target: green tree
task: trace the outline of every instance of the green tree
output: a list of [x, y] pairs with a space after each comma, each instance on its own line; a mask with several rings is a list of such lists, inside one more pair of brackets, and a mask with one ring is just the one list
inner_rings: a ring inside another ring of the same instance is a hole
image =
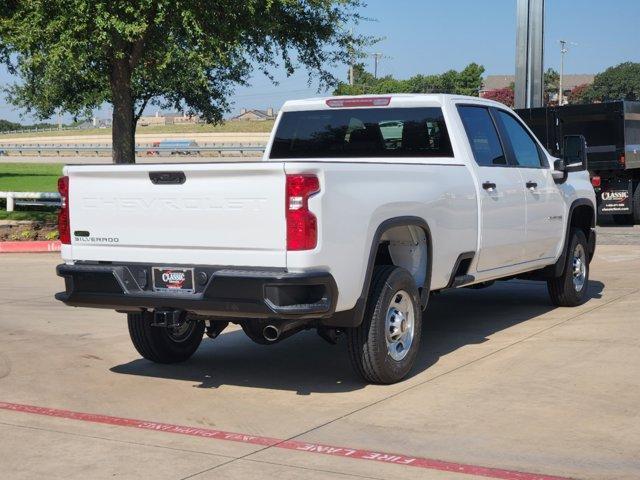
[[455, 83], [455, 93], [472, 96], [478, 96], [482, 85], [482, 76], [485, 70], [484, 67], [475, 63], [471, 63], [465, 67], [462, 71], [457, 74], [457, 80]]
[[345, 62], [370, 39], [349, 33], [347, 26], [359, 23], [361, 0], [32, 0], [4, 0], [0, 6], [0, 58], [20, 80], [8, 88], [8, 98], [12, 103], [44, 119], [62, 111], [81, 116], [106, 102], [113, 104], [113, 139], [114, 163], [131, 163], [135, 161], [135, 128], [137, 120], [148, 104], [177, 109], [200, 115], [210, 122], [218, 122], [229, 108], [228, 99], [235, 86], [246, 84], [255, 67], [272, 79], [276, 68], [282, 67], [291, 75], [299, 64], [323, 85], [335, 83], [329, 67]]
[[552, 68], [548, 68], [544, 73], [543, 79], [544, 83], [544, 98], [545, 104], [548, 104], [551, 98], [559, 93], [559, 73]]
[[640, 63], [626, 62], [613, 67], [608, 68], [603, 72], [595, 76], [592, 86], [583, 95], [584, 100], [592, 102], [597, 101], [629, 100], [634, 101], [640, 100]]
[[475, 63], [471, 63], [461, 71], [450, 70], [439, 75], [416, 75], [408, 79], [401, 80], [388, 76], [376, 79], [373, 75], [365, 70], [364, 65], [360, 64], [354, 67], [354, 85], [340, 82], [334, 92], [335, 95], [381, 94], [394, 93], [450, 93], [477, 96], [482, 85], [482, 75], [484, 71], [484, 67]]
[[0, 120], [0, 132], [8, 131], [17, 130], [21, 128], [21, 125], [18, 123], [11, 122], [7, 120], [1, 119]]

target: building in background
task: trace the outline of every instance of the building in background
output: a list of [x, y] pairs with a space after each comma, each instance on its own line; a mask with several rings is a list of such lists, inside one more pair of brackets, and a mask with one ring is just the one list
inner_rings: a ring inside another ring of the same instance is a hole
[[186, 113], [172, 112], [158, 112], [154, 115], [150, 116], [141, 116], [137, 123], [137, 127], [142, 127], [156, 125], [192, 124], [200, 123], [200, 118], [197, 116], [187, 115]]
[[273, 108], [269, 108], [265, 110], [253, 109], [248, 109], [242, 108], [239, 115], [230, 118], [229, 120], [232, 121], [242, 120], [249, 121], [258, 121], [273, 120], [276, 118], [277, 112], [275, 112]]

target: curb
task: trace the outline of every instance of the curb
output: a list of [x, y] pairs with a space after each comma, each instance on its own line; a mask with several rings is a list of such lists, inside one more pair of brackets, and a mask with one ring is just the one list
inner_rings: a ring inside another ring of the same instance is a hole
[[8, 242], [0, 242], [0, 253], [32, 253], [53, 252], [57, 252], [61, 250], [61, 245], [60, 241], [10, 241]]

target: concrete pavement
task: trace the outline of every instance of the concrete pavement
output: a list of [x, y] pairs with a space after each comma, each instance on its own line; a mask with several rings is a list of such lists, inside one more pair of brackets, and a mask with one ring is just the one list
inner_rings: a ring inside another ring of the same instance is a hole
[[[269, 348], [253, 344], [236, 328], [229, 329], [216, 340], [206, 339], [194, 357], [183, 365], [161, 366], [142, 360], [129, 342], [124, 316], [110, 311], [67, 308], [51, 298], [63, 285], [53, 272], [59, 258], [54, 254], [1, 255], [0, 289], [0, 401], [242, 433], [266, 437], [332, 445], [502, 469], [586, 479], [638, 478], [640, 471], [640, 333], [640, 246], [600, 245], [591, 272], [590, 301], [575, 309], [552, 308], [543, 284], [518, 281], [497, 284], [485, 290], [459, 290], [435, 296], [427, 312], [422, 351], [410, 379], [394, 386], [366, 386], [352, 374], [343, 341], [333, 347], [312, 333], [302, 333]], [[146, 478], [153, 479], [346, 478], [475, 478], [470, 475], [198, 437], [0, 410], [0, 470], [5, 478]]]

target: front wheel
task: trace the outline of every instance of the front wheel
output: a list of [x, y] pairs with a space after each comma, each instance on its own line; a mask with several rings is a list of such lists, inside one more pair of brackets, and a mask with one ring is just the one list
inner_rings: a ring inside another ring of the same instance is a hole
[[406, 269], [386, 265], [376, 267], [373, 274], [366, 310], [362, 325], [347, 330], [349, 354], [353, 367], [366, 381], [381, 384], [390, 384], [402, 380], [410, 371], [418, 354], [421, 335], [421, 313], [418, 290], [412, 277]]
[[150, 312], [127, 314], [129, 334], [134, 346], [141, 356], [154, 362], [167, 364], [185, 361], [193, 355], [202, 341], [205, 328], [204, 321], [186, 320], [179, 327], [171, 328], [152, 326], [154, 315]]
[[553, 278], [547, 281], [548, 290], [553, 304], [559, 306], [573, 307], [581, 304], [586, 300], [588, 287], [589, 275], [589, 259], [587, 241], [586, 237], [583, 231], [579, 229], [572, 229], [563, 271], [561, 276]]

